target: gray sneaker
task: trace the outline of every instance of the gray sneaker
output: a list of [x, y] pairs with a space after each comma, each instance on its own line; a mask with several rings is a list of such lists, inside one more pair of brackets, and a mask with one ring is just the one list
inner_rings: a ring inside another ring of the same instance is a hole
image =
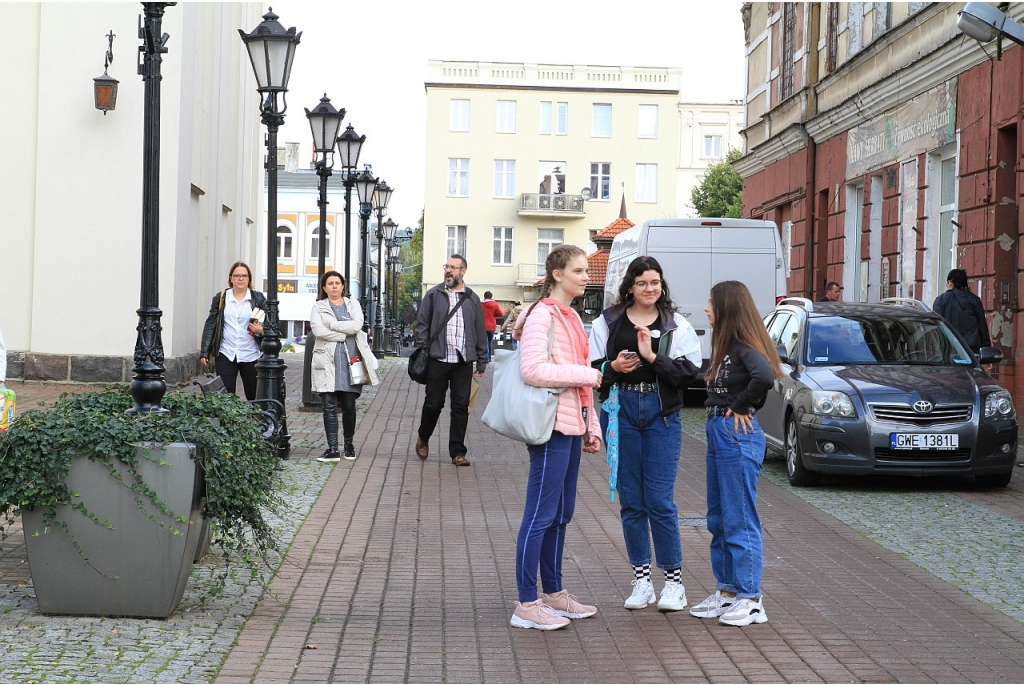
[[720, 591], [718, 591], [708, 597], [699, 604], [690, 609], [691, 615], [700, 618], [718, 618], [730, 608], [735, 601], [735, 597], [726, 597], [722, 595]]
[[633, 610], [646, 608], [650, 604], [656, 602], [656, 596], [651, 581], [645, 578], [643, 579], [636, 579], [632, 581], [633, 589], [632, 594], [624, 601], [624, 608]]
[[754, 599], [748, 598], [738, 600], [719, 617], [719, 624], [743, 627], [755, 623], [766, 623], [768, 619], [765, 612], [761, 598]]

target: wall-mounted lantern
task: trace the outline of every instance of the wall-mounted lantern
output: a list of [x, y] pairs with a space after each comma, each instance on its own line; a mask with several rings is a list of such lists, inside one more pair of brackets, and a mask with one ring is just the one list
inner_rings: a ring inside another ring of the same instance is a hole
[[112, 31], [107, 34], [108, 40], [108, 49], [105, 56], [104, 74], [94, 78], [94, 98], [95, 108], [101, 111], [105, 114], [115, 109], [119, 81], [108, 75], [107, 70], [113, 60], [112, 43], [115, 36]]

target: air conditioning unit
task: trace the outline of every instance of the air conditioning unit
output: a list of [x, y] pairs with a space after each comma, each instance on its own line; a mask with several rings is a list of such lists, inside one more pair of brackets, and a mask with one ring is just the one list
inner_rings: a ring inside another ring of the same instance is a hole
[[539, 293], [534, 290], [529, 291], [525, 291], [523, 294], [523, 302], [532, 302], [538, 300]]

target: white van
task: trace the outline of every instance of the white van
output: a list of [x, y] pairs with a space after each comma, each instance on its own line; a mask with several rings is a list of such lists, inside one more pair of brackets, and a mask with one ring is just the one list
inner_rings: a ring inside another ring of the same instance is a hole
[[747, 285], [762, 316], [766, 316], [786, 294], [786, 269], [780, 236], [774, 221], [720, 218], [666, 218], [649, 220], [616, 236], [608, 258], [604, 303], [607, 308], [615, 301], [620, 283], [630, 262], [638, 256], [652, 256], [660, 263], [673, 300], [680, 312], [694, 328], [700, 341], [705, 370], [710, 356], [711, 330], [704, 311], [711, 287], [720, 281], [737, 280]]

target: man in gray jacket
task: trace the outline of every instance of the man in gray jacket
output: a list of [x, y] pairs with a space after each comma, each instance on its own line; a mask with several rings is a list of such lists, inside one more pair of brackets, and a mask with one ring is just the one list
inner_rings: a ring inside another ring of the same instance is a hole
[[[455, 466], [468, 466], [467, 449], [464, 443], [469, 414], [468, 409], [475, 363], [475, 375], [479, 377], [484, 374], [487, 356], [487, 343], [480, 298], [463, 283], [468, 262], [460, 254], [452, 254], [444, 266], [444, 282], [430, 289], [423, 298], [417, 314], [416, 345], [425, 347], [437, 330], [442, 330], [428, 350], [427, 380], [425, 386], [425, 397], [415, 448], [417, 456], [424, 461], [429, 455], [429, 441], [445, 403], [445, 398], [450, 386], [452, 403], [450, 420], [449, 453]], [[451, 318], [447, 317], [461, 300], [461, 304]]]

